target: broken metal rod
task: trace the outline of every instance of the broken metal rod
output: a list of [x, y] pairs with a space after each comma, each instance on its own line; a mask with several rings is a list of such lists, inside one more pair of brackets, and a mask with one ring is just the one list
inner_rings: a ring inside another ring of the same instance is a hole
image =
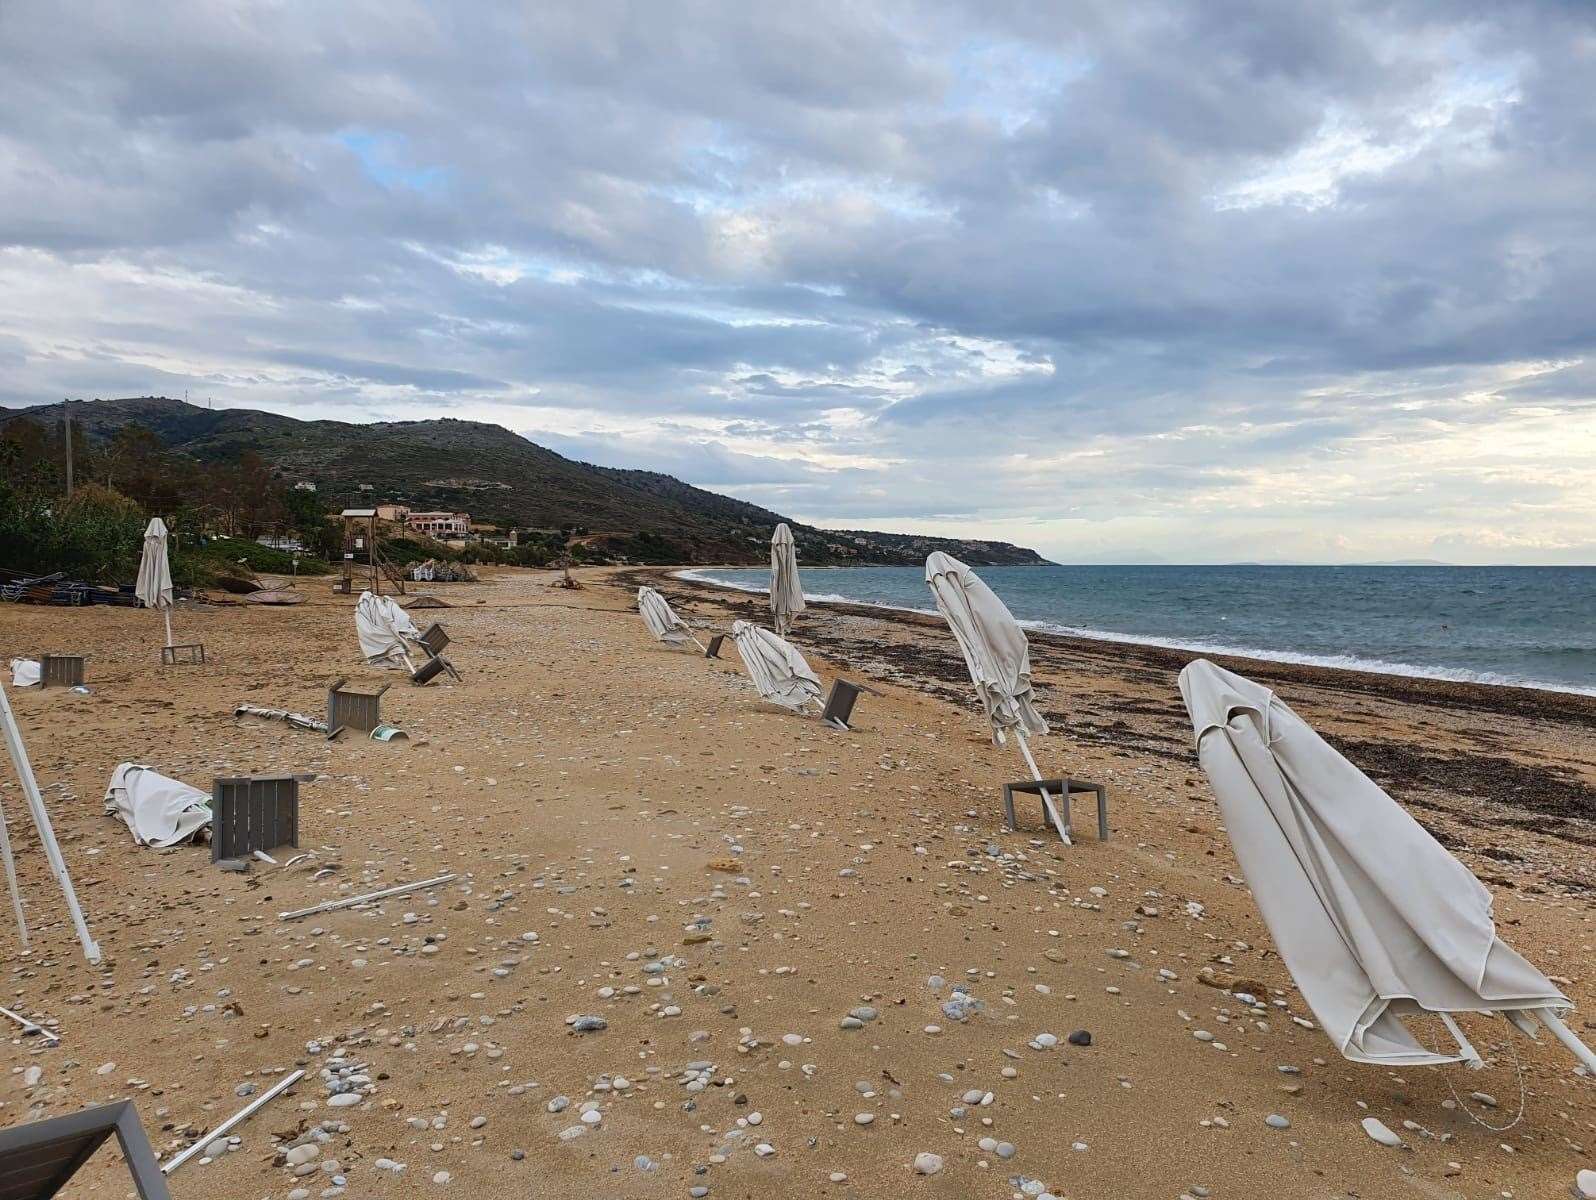
[[180, 1152], [161, 1166], [162, 1173], [169, 1175], [213, 1141], [229, 1132], [282, 1092], [305, 1076], [304, 1069], [296, 1069], [233, 1116], [203, 1135], [186, 1149]]
[[57, 1034], [47, 1028], [4, 1007], [0, 1007], [0, 1013], [23, 1026], [24, 1034], [36, 1032], [48, 1038], [54, 1043], [58, 1043], [62, 1040]]
[[414, 892], [449, 882], [457, 877], [456, 873], [449, 873], [437, 877], [348, 898], [332, 901], [306, 908], [279, 913], [279, 920], [290, 920], [318, 913], [350, 907], [373, 900]]

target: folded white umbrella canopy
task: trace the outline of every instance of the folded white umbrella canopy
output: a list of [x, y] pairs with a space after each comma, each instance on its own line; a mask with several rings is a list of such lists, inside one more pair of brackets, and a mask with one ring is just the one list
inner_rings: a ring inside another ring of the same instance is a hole
[[703, 646], [673, 610], [663, 596], [654, 589], [645, 586], [639, 588], [637, 595], [638, 608], [649, 631], [657, 639], [672, 645], [678, 645], [690, 639], [703, 650]]
[[150, 520], [144, 535], [144, 545], [135, 590], [137, 598], [145, 607], [162, 609], [165, 623], [166, 646], [170, 647], [173, 643], [170, 614], [173, 602], [173, 589], [168, 556], [168, 530], [161, 518], [155, 517]]
[[[1281, 956], [1313, 1012], [1347, 1059], [1394, 1066], [1481, 1062], [1451, 1015], [1462, 1012], [1500, 1012], [1527, 1034], [1534, 1034], [1533, 1012], [1594, 1071], [1596, 1060], [1558, 1018], [1572, 1004], [1549, 980], [1496, 936], [1490, 892], [1385, 792], [1328, 744], [1268, 689], [1201, 659], [1184, 668], [1178, 682], [1195, 731], [1199, 759], [1218, 800], [1236, 856]], [[1401, 1020], [1425, 1011], [1439, 1015], [1458, 1044], [1458, 1053], [1443, 1054], [1421, 1045]]]
[[355, 621], [363, 655], [369, 664], [395, 669], [402, 667], [413, 672], [414, 668], [405, 647], [405, 638], [419, 641], [420, 633], [410, 617], [392, 598], [365, 591], [360, 595], [355, 612]]
[[[947, 621], [964, 656], [968, 670], [988, 720], [995, 745], [1005, 745], [1009, 731], [1014, 734], [1032, 776], [1039, 784], [1042, 779], [1027, 742], [1027, 734], [1046, 734], [1049, 726], [1033, 706], [1028, 641], [1007, 607], [969, 567], [944, 552], [935, 552], [926, 559], [925, 575], [937, 607]], [[1046, 788], [1042, 789], [1043, 805], [1061, 838], [1069, 845], [1071, 838]]]
[[776, 634], [744, 621], [735, 621], [731, 628], [731, 636], [754, 684], [763, 698], [801, 712], [809, 702], [819, 703], [821, 683], [797, 649]]
[[210, 797], [203, 791], [161, 774], [146, 765], [123, 763], [116, 767], [104, 798], [106, 813], [119, 817], [128, 825], [137, 844], [164, 848], [187, 840], [212, 821]]
[[795, 615], [806, 610], [798, 569], [794, 540], [787, 524], [781, 522], [775, 529], [771, 543], [771, 565], [770, 600], [776, 633], [785, 636], [791, 632]]

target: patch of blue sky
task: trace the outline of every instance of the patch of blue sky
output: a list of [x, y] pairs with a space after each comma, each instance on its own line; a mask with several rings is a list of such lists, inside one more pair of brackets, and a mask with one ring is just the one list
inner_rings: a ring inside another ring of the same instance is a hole
[[771, 310], [721, 303], [710, 299], [654, 300], [639, 299], [613, 301], [607, 304], [608, 308], [671, 316], [687, 317], [733, 328], [767, 328], [830, 327], [833, 322], [812, 316], [777, 312]]
[[1082, 54], [1007, 39], [973, 38], [964, 42], [951, 58], [952, 82], [944, 97], [944, 107], [950, 111], [976, 113], [992, 119], [1006, 135], [1012, 135], [1038, 115], [1069, 83], [1090, 71], [1091, 60]]
[[408, 138], [400, 132], [351, 129], [336, 135], [336, 140], [353, 153], [368, 177], [386, 189], [393, 190], [402, 188], [423, 193], [433, 193], [443, 190], [451, 174], [447, 168], [436, 166], [422, 166], [414, 163]]

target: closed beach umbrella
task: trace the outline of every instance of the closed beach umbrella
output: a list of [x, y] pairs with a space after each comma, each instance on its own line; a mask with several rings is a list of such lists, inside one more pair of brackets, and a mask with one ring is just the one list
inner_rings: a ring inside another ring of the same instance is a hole
[[801, 712], [807, 703], [819, 701], [821, 682], [795, 647], [772, 632], [743, 621], [735, 621], [731, 628], [731, 635], [751, 679], [763, 698]]
[[355, 620], [362, 653], [370, 664], [392, 669], [402, 666], [413, 673], [414, 667], [405, 649], [405, 639], [419, 641], [420, 633], [407, 612], [390, 597], [377, 595], [364, 590], [356, 603]]
[[[1028, 640], [1003, 602], [969, 567], [944, 552], [935, 552], [926, 559], [925, 576], [937, 607], [947, 621], [964, 656], [968, 670], [987, 717], [995, 745], [1003, 745], [1012, 731], [1035, 781], [1043, 779], [1029, 750], [1027, 735], [1048, 733], [1048, 725], [1033, 706]], [[1050, 795], [1042, 789], [1043, 804], [1063, 841], [1070, 843], [1068, 833]]]
[[144, 535], [144, 545], [135, 590], [137, 598], [145, 607], [162, 609], [165, 622], [166, 645], [170, 647], [173, 643], [171, 628], [170, 613], [173, 602], [173, 589], [168, 556], [168, 530], [161, 518], [155, 517], [150, 520]]
[[792, 631], [794, 617], [805, 610], [793, 537], [787, 524], [781, 522], [775, 529], [771, 543], [771, 566], [770, 599], [775, 630], [779, 635], [787, 635]]
[[654, 589], [646, 586], [639, 588], [637, 595], [638, 608], [649, 631], [657, 639], [672, 645], [678, 645], [690, 639], [702, 650], [703, 646], [673, 610], [663, 596]]
[[[1326, 742], [1268, 689], [1201, 659], [1183, 669], [1178, 683], [1194, 728], [1199, 759], [1213, 789], [1239, 864], [1284, 962], [1316, 1017], [1345, 1058], [1393, 1067], [1481, 1061], [1451, 1016], [1463, 1012], [1501, 1012], [1527, 1033], [1534, 1033], [1531, 1011], [1594, 1070], [1596, 1061], [1558, 1017], [1572, 1004], [1548, 979], [1496, 936], [1489, 891], [1394, 800]], [[1456, 1054], [1426, 1048], [1403, 1024], [1403, 1018], [1426, 1012], [1439, 1015], [1458, 1044]]]

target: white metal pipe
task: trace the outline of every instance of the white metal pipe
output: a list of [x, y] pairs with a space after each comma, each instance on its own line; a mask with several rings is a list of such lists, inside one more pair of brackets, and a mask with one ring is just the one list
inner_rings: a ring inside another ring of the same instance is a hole
[[30, 951], [29, 936], [17, 879], [12, 849], [3, 809], [0, 807], [0, 859], [3, 863], [19, 933], [22, 949], [25, 954]]
[[1592, 1076], [1596, 1076], [1596, 1054], [1579, 1039], [1550, 1007], [1534, 1010], [1543, 1022], [1585, 1068]]
[[1438, 1015], [1458, 1045], [1464, 1061], [1471, 1069], [1479, 1070], [1486, 1066], [1483, 1059], [1469, 1041], [1450, 1012], [1440, 1011]]
[[161, 1166], [161, 1172], [167, 1176], [197, 1154], [212, 1141], [224, 1135], [305, 1075], [304, 1069], [298, 1068], [233, 1116], [202, 1136], [187, 1148], [176, 1155]]
[[279, 913], [279, 919], [290, 920], [322, 912], [345, 908], [369, 901], [416, 891], [446, 883], [458, 877], [454, 872], [414, 883], [401, 885], [371, 893], [346, 898], [302, 909]]
[[[1067, 845], [1073, 844], [1068, 831], [1050, 795], [1044, 785], [1040, 790], [1044, 806], [1052, 822], [1062, 841]], [[1027, 739], [1021, 730], [1015, 729], [1015, 735], [1025, 760], [1034, 780], [1040, 785], [1043, 779], [1030, 750]]]
[[173, 644], [173, 638], [171, 624], [171, 610], [169, 605], [162, 606], [165, 623], [166, 647], [170, 648]]
[[62, 1039], [51, 1030], [0, 1005], [0, 1014], [11, 1019], [23, 1026], [24, 1033], [36, 1032], [50, 1039], [52, 1043], [59, 1043]]
[[0, 687], [0, 724], [4, 724], [4, 733], [38, 833], [45, 849], [50, 868], [61, 888], [87, 961], [92, 965], [101, 962], [101, 951], [90, 934], [58, 844], [18, 727], [4, 690]]

